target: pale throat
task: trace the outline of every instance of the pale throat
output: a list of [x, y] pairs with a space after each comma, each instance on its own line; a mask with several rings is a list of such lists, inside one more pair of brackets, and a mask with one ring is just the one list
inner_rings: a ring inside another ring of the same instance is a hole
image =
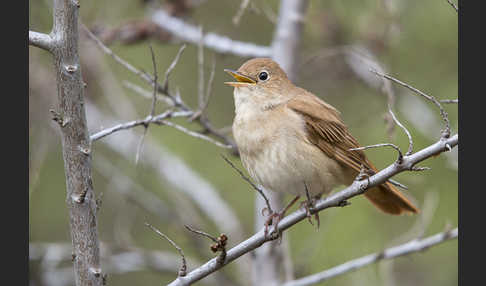
[[270, 109], [280, 104], [284, 101], [279, 97], [270, 98], [268, 94], [264, 94], [260, 88], [242, 87], [238, 87], [234, 89], [234, 96], [235, 112], [238, 117], [242, 117], [253, 116], [262, 112]]

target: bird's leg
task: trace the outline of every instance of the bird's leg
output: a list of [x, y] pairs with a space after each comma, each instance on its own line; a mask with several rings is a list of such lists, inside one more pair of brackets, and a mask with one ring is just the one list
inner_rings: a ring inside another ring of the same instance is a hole
[[[274, 231], [278, 231], [278, 229], [277, 229], [279, 221], [283, 218], [285, 214], [290, 208], [300, 197], [301, 196], [296, 196], [292, 201], [285, 206], [282, 210], [278, 212], [274, 212], [269, 214], [266, 221], [265, 222], [265, 226], [264, 233], [266, 238], [266, 236], [268, 232], [268, 229], [269, 225], [274, 225]], [[266, 210], [266, 207], [262, 212]], [[274, 221], [275, 218], [275, 223]]]
[[[311, 198], [309, 192], [308, 188], [306, 183], [304, 182], [307, 200], [302, 202], [301, 201], [300, 208], [304, 207], [305, 208], [307, 217], [310, 224], [313, 226], [311, 208], [312, 210], [315, 206], [315, 202], [318, 198], [319, 197], [315, 197]], [[317, 222], [317, 229], [319, 229], [320, 223], [319, 215], [317, 211], [314, 215], [314, 217]]]

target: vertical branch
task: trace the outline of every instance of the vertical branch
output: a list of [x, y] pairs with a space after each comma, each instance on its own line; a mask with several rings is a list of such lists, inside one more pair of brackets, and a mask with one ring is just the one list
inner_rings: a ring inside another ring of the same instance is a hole
[[276, 29], [272, 46], [273, 58], [284, 70], [287, 74], [290, 80], [295, 81], [296, 77], [298, 57], [298, 51], [303, 24], [306, 10], [308, 6], [308, 0], [282, 0], [280, 6], [278, 22]]
[[78, 50], [78, 24], [79, 2], [75, 0], [54, 0], [54, 18], [51, 36], [57, 45], [53, 48], [54, 59], [57, 78], [58, 108], [53, 112], [60, 126], [67, 192], [67, 204], [69, 211], [72, 243], [73, 249], [75, 281], [76, 285], [102, 285], [103, 276], [100, 267], [100, 257], [96, 213], [96, 204], [91, 176], [91, 148], [86, 118], [83, 94], [84, 84], [82, 78]]
[[[292, 81], [296, 80], [296, 76], [298, 57], [298, 51], [303, 23], [308, 4], [308, 0], [281, 0], [279, 12], [279, 17], [272, 45], [273, 58], [284, 70]], [[255, 250], [253, 269], [253, 285], [277, 285], [281, 284], [282, 280], [280, 273], [292, 267], [289, 267], [290, 255], [288, 240], [284, 237], [280, 246], [277, 241], [270, 242]], [[260, 210], [266, 206], [264, 201], [261, 196], [257, 195], [255, 205], [255, 231], [261, 229], [265, 219], [261, 215]], [[283, 207], [282, 194], [271, 191], [266, 193], [273, 206], [278, 210]], [[286, 273], [285, 277], [291, 277], [292, 273]], [[286, 260], [287, 263], [281, 263]]]

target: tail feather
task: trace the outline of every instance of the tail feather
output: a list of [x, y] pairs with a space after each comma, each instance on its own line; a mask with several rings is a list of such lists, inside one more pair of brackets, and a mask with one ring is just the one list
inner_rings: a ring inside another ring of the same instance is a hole
[[399, 215], [404, 213], [408, 213], [412, 214], [419, 213], [419, 209], [408, 199], [397, 189], [390, 183], [387, 182], [379, 186], [373, 188], [369, 190], [364, 194], [366, 198], [370, 200], [377, 208], [386, 213], [395, 215]]

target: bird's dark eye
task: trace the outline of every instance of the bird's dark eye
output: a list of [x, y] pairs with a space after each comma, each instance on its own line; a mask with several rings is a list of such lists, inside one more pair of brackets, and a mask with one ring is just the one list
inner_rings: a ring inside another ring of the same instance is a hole
[[268, 79], [268, 73], [264, 71], [262, 72], [260, 72], [258, 76], [258, 78], [262, 81], [264, 81]]

